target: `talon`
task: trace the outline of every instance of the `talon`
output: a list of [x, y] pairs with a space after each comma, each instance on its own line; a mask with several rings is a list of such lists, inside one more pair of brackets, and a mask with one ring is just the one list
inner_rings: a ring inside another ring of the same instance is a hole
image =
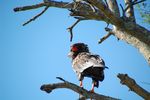
[[91, 93], [95, 93], [93, 88], [92, 90], [90, 90]]

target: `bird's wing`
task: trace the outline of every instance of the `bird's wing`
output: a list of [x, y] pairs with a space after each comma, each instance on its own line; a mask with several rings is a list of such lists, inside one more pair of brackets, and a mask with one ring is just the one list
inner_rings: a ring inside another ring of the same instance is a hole
[[74, 69], [76, 73], [81, 73], [86, 69], [90, 67], [105, 67], [105, 64], [102, 58], [97, 55], [94, 55], [90, 53], [84, 53], [86, 52], [82, 53], [81, 53], [74, 59], [73, 64], [73, 69]]

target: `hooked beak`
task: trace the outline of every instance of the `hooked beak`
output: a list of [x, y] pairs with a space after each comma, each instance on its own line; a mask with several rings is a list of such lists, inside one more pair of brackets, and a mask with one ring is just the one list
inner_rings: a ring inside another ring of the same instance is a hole
[[69, 58], [72, 58], [73, 54], [73, 52], [69, 52], [68, 55]]

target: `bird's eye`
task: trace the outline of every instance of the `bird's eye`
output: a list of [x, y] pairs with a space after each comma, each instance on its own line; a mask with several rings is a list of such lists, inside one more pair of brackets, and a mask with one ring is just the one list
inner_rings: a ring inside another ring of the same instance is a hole
[[73, 46], [71, 50], [72, 51], [74, 52], [79, 50], [78, 49], [76, 46]]

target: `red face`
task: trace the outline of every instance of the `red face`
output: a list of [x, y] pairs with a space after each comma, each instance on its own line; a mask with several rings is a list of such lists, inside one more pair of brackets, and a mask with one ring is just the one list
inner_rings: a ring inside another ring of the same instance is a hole
[[73, 58], [75, 57], [73, 55], [78, 52], [79, 49], [78, 49], [76, 45], [72, 45], [71, 48], [70, 53], [69, 51], [68, 57]]
[[72, 46], [71, 51], [75, 52], [79, 50], [78, 49], [76, 46]]

